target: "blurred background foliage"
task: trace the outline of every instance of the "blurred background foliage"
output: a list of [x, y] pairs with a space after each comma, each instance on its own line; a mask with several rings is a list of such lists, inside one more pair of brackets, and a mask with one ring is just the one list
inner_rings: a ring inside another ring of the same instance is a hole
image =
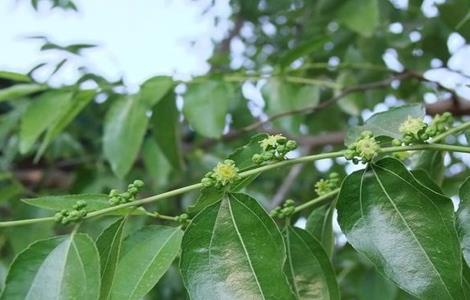
[[[209, 60], [210, 69], [206, 74], [182, 81], [168, 76], [156, 76], [142, 83], [138, 91], [129, 93], [124, 80], [111, 81], [85, 67], [79, 67], [80, 78], [73, 84], [52, 87], [48, 81], [68, 63], [67, 55], [78, 56], [95, 45], [82, 43], [59, 45], [42, 36], [32, 37], [42, 42], [41, 51], [56, 51], [58, 59], [39, 64], [27, 74], [0, 71], [0, 219], [5, 220], [45, 216], [48, 212], [26, 206], [19, 199], [41, 195], [81, 193], [106, 193], [112, 188], [122, 189], [135, 178], [142, 178], [147, 184], [142, 197], [196, 182], [212, 167], [257, 132], [281, 133], [298, 141], [300, 147], [292, 156], [342, 149], [346, 128], [360, 124], [373, 113], [408, 103], [423, 103], [429, 116], [450, 110], [459, 119], [470, 119], [470, 68], [468, 63], [470, 32], [470, 3], [466, 0], [430, 1], [342, 0], [235, 0], [230, 1], [230, 29], [222, 40], [214, 42], [214, 50]], [[272, 171], [258, 178], [245, 189], [270, 209], [290, 197], [299, 203], [315, 197], [313, 183], [334, 171], [343, 176], [356, 167], [341, 158]], [[373, 267], [347, 244], [334, 223], [335, 245], [334, 261], [344, 299], [412, 299], [376, 273]], [[48, 223], [32, 226], [11, 228], [0, 231], [0, 284], [11, 259], [32, 241], [68, 230]], [[468, 155], [448, 154], [430, 161], [427, 168], [435, 178], [442, 177], [442, 187], [449, 196], [456, 197], [457, 184], [470, 175]], [[152, 292], [148, 299], [183, 299], [187, 297], [175, 268], [171, 270]], [[197, 193], [190, 193], [158, 204], [155, 208], [167, 215], [176, 215], [195, 201]], [[46, 3], [50, 9], [81, 10], [71, 0], [30, 0], [33, 8]], [[102, 218], [80, 228], [94, 236], [111, 222], [113, 218]], [[153, 220], [136, 217], [131, 222], [132, 231]], [[47, 79], [35, 77], [36, 71], [46, 67], [51, 71]], [[297, 219], [298, 226], [304, 226], [309, 211]], [[458, 142], [469, 143], [462, 135]], [[212, 10], [213, 2], [206, 9]]]

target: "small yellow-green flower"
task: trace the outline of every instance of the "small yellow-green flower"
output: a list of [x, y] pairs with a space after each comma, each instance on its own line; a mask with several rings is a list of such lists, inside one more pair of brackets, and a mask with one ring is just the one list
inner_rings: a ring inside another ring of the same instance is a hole
[[314, 186], [315, 190], [316, 193], [320, 196], [325, 194], [329, 192], [331, 192], [331, 185], [329, 181], [324, 179], [320, 179], [320, 180], [316, 182]]
[[213, 176], [215, 180], [223, 186], [224, 186], [235, 181], [235, 180], [239, 179], [238, 169], [235, 164], [234, 161], [230, 160], [226, 160], [222, 163], [219, 162], [213, 170]]
[[379, 145], [373, 136], [365, 136], [356, 142], [355, 147], [356, 145], [356, 150], [360, 157], [368, 161], [372, 160], [378, 153], [380, 149]]
[[279, 134], [275, 134], [277, 135], [270, 135], [266, 138], [262, 140], [259, 142], [261, 147], [264, 151], [268, 150], [269, 148], [273, 149], [276, 148], [281, 141], [285, 141], [286, 139], [283, 135]]
[[404, 134], [410, 134], [416, 136], [417, 136], [420, 131], [426, 127], [426, 123], [420, 118], [414, 118], [408, 115], [408, 119], [401, 124], [399, 128], [399, 131]]

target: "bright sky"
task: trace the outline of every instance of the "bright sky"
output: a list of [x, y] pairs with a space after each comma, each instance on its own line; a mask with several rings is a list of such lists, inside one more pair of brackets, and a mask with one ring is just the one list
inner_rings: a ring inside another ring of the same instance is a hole
[[[59, 9], [50, 10], [42, 6], [39, 13], [34, 11], [30, 4], [30, 0], [2, 0], [0, 4], [0, 69], [13, 71], [26, 72], [39, 63], [47, 61], [58, 62], [64, 57], [53, 51], [39, 52], [40, 42], [24, 37], [36, 35], [45, 35], [52, 41], [60, 44], [79, 43], [93, 43], [101, 45], [98, 49], [86, 50], [85, 59], [75, 59], [59, 77], [60, 81], [73, 82], [76, 75], [74, 71], [78, 65], [85, 65], [110, 79], [117, 79], [123, 76], [128, 84], [135, 85], [154, 75], [161, 74], [176, 74], [183, 75], [204, 73], [208, 68], [206, 61], [212, 51], [211, 39], [222, 39], [229, 25], [227, 18], [231, 12], [227, 0], [216, 2], [216, 7], [203, 16], [203, 12], [212, 1], [170, 0], [143, 0], [139, 1], [119, 0], [101, 0], [97, 1], [75, 0], [80, 12], [65, 12]], [[222, 20], [216, 27], [213, 23], [215, 13]]]

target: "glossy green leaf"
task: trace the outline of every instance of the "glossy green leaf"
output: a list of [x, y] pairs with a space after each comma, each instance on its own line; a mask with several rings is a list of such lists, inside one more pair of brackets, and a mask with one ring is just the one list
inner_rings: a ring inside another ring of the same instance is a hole
[[148, 118], [146, 114], [147, 107], [144, 103], [133, 97], [121, 98], [114, 102], [112, 106], [107, 113], [104, 123], [103, 149], [106, 159], [110, 162], [112, 170], [118, 177], [123, 178], [131, 168], [139, 152], [148, 123]]
[[126, 222], [126, 218], [120, 218], [104, 230], [96, 240], [96, 245], [100, 256], [101, 270], [101, 288], [100, 299], [102, 300], [110, 298], [114, 277], [121, 251], [123, 236], [123, 229]]
[[179, 252], [183, 235], [183, 231], [177, 227], [173, 227], [152, 225], [143, 228], [125, 240], [122, 247], [122, 255], [117, 267], [116, 273], [111, 295], [111, 299], [121, 300], [128, 299], [133, 299], [138, 300], [145, 296], [153, 287], [169, 268]]
[[424, 107], [420, 104], [411, 104], [389, 109], [388, 111], [377, 113], [372, 116], [361, 126], [355, 126], [350, 128], [347, 132], [345, 140], [345, 144], [348, 145], [354, 142], [360, 135], [362, 131], [371, 131], [376, 136], [385, 136], [393, 138], [401, 138], [401, 134], [399, 130], [400, 125], [410, 116], [423, 118], [425, 114]]
[[339, 22], [343, 24], [351, 30], [360, 34], [366, 37], [372, 36], [377, 26], [379, 25], [380, 21], [379, 4], [378, 0], [347, 0], [340, 8], [337, 13], [337, 17]]
[[168, 93], [154, 108], [151, 120], [151, 122], [153, 129], [153, 133], [159, 147], [173, 167], [180, 170], [183, 166], [183, 160], [181, 150], [181, 142], [179, 117], [179, 113], [176, 106], [176, 101], [174, 93]]
[[328, 256], [319, 241], [306, 231], [301, 229], [290, 226], [285, 230], [287, 252], [288, 258], [286, 266], [286, 273], [290, 281], [297, 299], [316, 299], [323, 300], [340, 299], [338, 285], [335, 277], [335, 273]]
[[187, 211], [189, 215], [194, 216], [207, 207], [214, 204], [215, 203], [221, 201], [224, 196], [224, 191], [211, 187], [209, 188], [205, 188], [201, 189], [200, 193], [194, 204], [188, 207]]
[[334, 206], [330, 205], [326, 205], [314, 209], [310, 214], [307, 219], [306, 227], [306, 231], [308, 232], [320, 241], [329, 257], [333, 256], [334, 244], [335, 242], [333, 228], [333, 218]]
[[60, 237], [36, 242], [17, 256], [10, 268], [6, 281], [6, 287], [0, 299], [11, 300], [32, 299], [36, 300], [67, 299], [98, 299], [100, 291], [99, 260], [98, 252], [93, 242], [86, 234], [77, 234], [66, 237]]
[[[317, 86], [307, 85], [303, 86], [287, 82], [281, 78], [272, 77], [262, 89], [263, 96], [266, 103], [266, 111], [268, 115], [274, 115], [300, 109], [315, 107], [319, 103], [320, 95], [320, 91]], [[274, 124], [286, 130], [291, 130], [298, 133], [302, 117], [298, 116], [294, 117], [288, 117], [277, 120], [274, 121]]]
[[167, 95], [173, 87], [173, 81], [171, 77], [165, 76], [155, 76], [145, 81], [142, 85], [138, 96], [140, 101], [144, 102], [147, 107], [152, 107], [163, 99], [165, 95]]
[[18, 84], [7, 88], [1, 89], [0, 90], [0, 102], [4, 101], [13, 100], [22, 97], [30, 95], [34, 93], [42, 91], [47, 89], [48, 87], [44, 85], [36, 84], [30, 83], [32, 84]]
[[459, 207], [457, 213], [457, 226], [459, 233], [461, 247], [463, 251], [463, 256], [468, 266], [470, 266], [470, 178], [467, 178], [461, 186], [459, 190], [459, 194], [460, 200]]
[[338, 221], [348, 240], [354, 248], [372, 261], [380, 272], [392, 280], [400, 287], [411, 294], [423, 299], [463, 299], [463, 293], [461, 285], [462, 275], [455, 270], [461, 270], [461, 254], [455, 226], [452, 201], [445, 196], [425, 186], [412, 175], [400, 161], [390, 158], [385, 158], [373, 164], [368, 169], [355, 172], [348, 176], [343, 183], [338, 201]]
[[221, 81], [209, 80], [201, 83], [193, 83], [188, 86], [188, 89], [184, 96], [184, 103], [183, 110], [184, 114], [192, 128], [198, 133], [209, 138], [219, 138], [223, 132], [225, 125], [225, 120], [228, 110], [231, 97], [230, 88], [228, 84]]
[[393, 283], [382, 276], [372, 269], [364, 270], [359, 282], [358, 289], [358, 295], [360, 300], [397, 300], [398, 289]]
[[283, 271], [286, 255], [282, 237], [276, 225], [255, 199], [243, 194], [228, 194], [222, 200], [207, 207], [196, 216], [188, 227], [183, 239], [180, 267], [185, 285], [192, 299], [295, 299]]
[[21, 153], [25, 153], [29, 151], [35, 142], [39, 137], [50, 125], [54, 123], [71, 101], [73, 94], [72, 92], [58, 90], [47, 92], [42, 94], [30, 104], [22, 118], [20, 130], [20, 141], [19, 148]]
[[76, 93], [71, 101], [67, 106], [63, 108], [56, 120], [50, 125], [47, 131], [44, 139], [36, 156], [36, 157], [40, 157], [47, 147], [51, 141], [65, 129], [73, 120], [89, 103], [95, 96], [96, 92], [92, 90], [83, 90]]
[[416, 169], [421, 169], [428, 173], [431, 178], [439, 184], [442, 184], [444, 177], [445, 167], [444, 162], [444, 158], [445, 152], [439, 151], [433, 151], [427, 150], [429, 151], [424, 151], [418, 154], [418, 158], [414, 167]]

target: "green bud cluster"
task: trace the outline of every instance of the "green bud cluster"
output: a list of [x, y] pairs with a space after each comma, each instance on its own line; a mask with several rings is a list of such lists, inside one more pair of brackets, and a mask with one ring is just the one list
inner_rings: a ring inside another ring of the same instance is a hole
[[87, 211], [86, 208], [87, 204], [84, 200], [79, 200], [73, 205], [73, 209], [72, 210], [64, 209], [56, 213], [54, 217], [56, 222], [59, 223], [64, 224], [64, 225], [80, 221], [81, 220], [87, 215]]
[[295, 211], [295, 201], [291, 199], [287, 199], [289, 200], [286, 200], [282, 207], [277, 207], [271, 211], [270, 216], [271, 214], [271, 217], [285, 218], [291, 216]]
[[213, 187], [220, 188], [226, 186], [241, 178], [238, 173], [239, 169], [236, 166], [233, 160], [226, 159], [223, 163], [219, 162], [213, 170], [205, 174], [201, 181], [202, 185], [205, 187], [210, 187], [215, 186]]
[[333, 190], [337, 188], [339, 183], [339, 174], [335, 172], [334, 172], [329, 175], [328, 179], [321, 179], [315, 183], [314, 187], [316, 192], [318, 196], [321, 196], [333, 191]]
[[270, 135], [264, 139], [259, 142], [262, 152], [252, 155], [252, 161], [256, 164], [261, 164], [264, 162], [275, 160], [284, 160], [287, 153], [297, 148], [297, 143], [293, 140], [289, 140], [285, 137], [280, 134], [275, 135]]
[[345, 153], [345, 158], [353, 161], [356, 165], [360, 160], [364, 163], [370, 162], [371, 160], [377, 156], [380, 150], [380, 146], [378, 142], [370, 131], [363, 131], [359, 137], [357, 138], [355, 142], [348, 146], [348, 148]]
[[414, 118], [409, 116], [407, 120], [400, 125], [399, 130], [402, 134], [402, 139], [394, 139], [392, 142], [393, 145], [398, 146], [403, 144], [408, 145], [427, 142], [426, 141], [430, 138], [434, 137], [445, 132], [452, 126], [453, 120], [451, 113], [447, 112], [441, 115], [437, 114], [429, 125], [424, 122], [421, 118]]
[[141, 180], [135, 180], [134, 182], [128, 185], [128, 188], [126, 192], [120, 193], [115, 189], [111, 190], [109, 194], [109, 198], [108, 203], [112, 206], [118, 205], [130, 202], [135, 200], [138, 193], [142, 188], [144, 186], [144, 182]]
[[184, 225], [185, 223], [186, 225], [189, 221], [189, 215], [185, 213], [184, 213], [180, 215], [175, 217], [175, 219], [178, 223], [179, 222]]

